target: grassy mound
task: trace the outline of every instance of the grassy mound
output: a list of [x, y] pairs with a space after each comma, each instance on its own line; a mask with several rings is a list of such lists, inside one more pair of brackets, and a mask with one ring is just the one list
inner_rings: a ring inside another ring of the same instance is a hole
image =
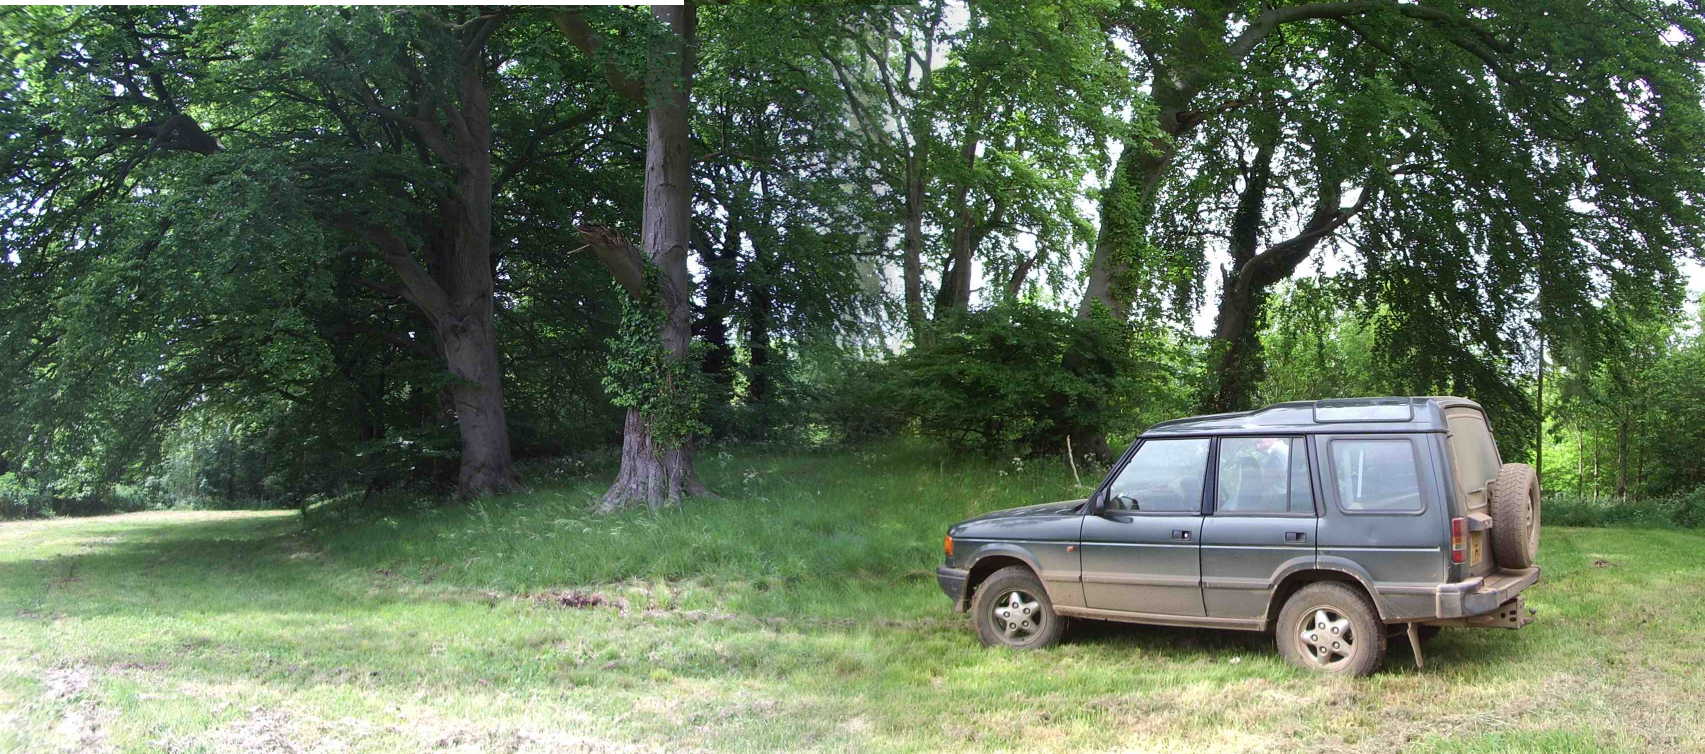
[[941, 538], [949, 524], [984, 511], [1086, 495], [1063, 464], [1012, 460], [999, 464], [952, 457], [926, 444], [896, 444], [847, 454], [778, 454], [753, 450], [703, 453], [698, 469], [718, 498], [692, 500], [656, 514], [642, 509], [608, 516], [590, 512], [607, 484], [606, 475], [544, 482], [536, 492], [456, 506], [394, 510], [386, 515], [363, 517], [312, 516], [312, 536], [339, 560], [419, 580], [523, 595], [564, 588], [599, 588], [611, 597], [653, 606], [761, 615], [842, 617], [868, 612], [876, 601], [889, 613], [934, 614], [947, 603], [935, 583], [934, 570], [941, 560]]

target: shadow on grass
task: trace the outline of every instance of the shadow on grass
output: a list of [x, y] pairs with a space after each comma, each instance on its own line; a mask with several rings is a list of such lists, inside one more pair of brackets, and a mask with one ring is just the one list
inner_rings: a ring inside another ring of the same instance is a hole
[[[119, 613], [170, 615], [180, 612], [245, 612], [256, 608], [255, 600], [292, 592], [342, 575], [335, 569], [296, 567], [313, 561], [315, 555], [298, 535], [301, 526], [294, 516], [264, 516], [140, 522], [117, 518], [77, 530], [68, 540], [54, 544], [55, 553], [39, 557], [0, 558], [0, 595], [17, 604], [52, 602], [56, 615], [111, 615]], [[222, 605], [209, 596], [240, 596]], [[239, 583], [245, 588], [242, 595], [226, 594]], [[86, 599], [64, 599], [77, 594]], [[136, 599], [145, 592], [151, 599]]]
[[1166, 649], [1182, 654], [1207, 655], [1273, 651], [1272, 635], [1260, 632], [1196, 628], [1157, 626], [1107, 621], [1078, 619], [1072, 622], [1065, 640], [1074, 644], [1111, 648], [1140, 647], [1153, 650]]

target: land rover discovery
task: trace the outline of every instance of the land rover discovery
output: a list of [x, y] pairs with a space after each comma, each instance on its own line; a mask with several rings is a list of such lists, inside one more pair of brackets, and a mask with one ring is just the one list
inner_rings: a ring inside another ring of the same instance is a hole
[[1476, 402], [1455, 396], [1295, 401], [1248, 412], [1193, 417], [1155, 424], [1130, 446], [1089, 498], [992, 512], [949, 527], [938, 582], [959, 611], [968, 611], [984, 644], [1022, 649], [1044, 648], [1060, 639], [1067, 618], [1272, 632], [1281, 655], [1295, 665], [1327, 672], [1364, 676], [1380, 666], [1389, 637], [1406, 635], [1419, 665], [1422, 641], [1445, 626], [1520, 628], [1532, 619], [1521, 593], [1536, 582], [1540, 500], [1535, 471], [1525, 464], [1502, 464], [1486, 414]]

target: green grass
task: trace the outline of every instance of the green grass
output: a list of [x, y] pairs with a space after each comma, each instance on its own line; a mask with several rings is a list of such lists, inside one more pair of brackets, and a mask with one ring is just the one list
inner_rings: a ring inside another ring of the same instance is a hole
[[[567, 749], [1216, 750], [1508, 751], [1705, 750], [1705, 677], [1693, 667], [1705, 653], [1705, 534], [1672, 530], [1547, 528], [1542, 553], [1547, 579], [1529, 595], [1540, 620], [1521, 632], [1449, 630], [1431, 644], [1425, 671], [1395, 648], [1383, 673], [1361, 680], [1322, 679], [1284, 666], [1260, 634], [1090, 624], [1052, 651], [1018, 654], [983, 649], [932, 583], [943, 527], [973, 512], [1073, 495], [1066, 470], [953, 462], [926, 448], [901, 445], [849, 455], [706, 453], [701, 471], [722, 497], [659, 514], [590, 515], [602, 479], [563, 480], [499, 501], [362, 518], [270, 512], [177, 512], [0, 524], [0, 751], [558, 751]], [[570, 609], [538, 597], [568, 590], [604, 598], [600, 607]]]

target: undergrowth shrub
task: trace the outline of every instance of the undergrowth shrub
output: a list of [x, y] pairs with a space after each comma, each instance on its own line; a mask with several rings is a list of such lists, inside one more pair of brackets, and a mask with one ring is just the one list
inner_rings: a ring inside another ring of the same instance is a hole
[[842, 363], [836, 373], [824, 377], [821, 384], [811, 395], [809, 405], [813, 423], [822, 436], [815, 439], [825, 442], [858, 444], [895, 436], [904, 429], [909, 419], [907, 410], [895, 397], [900, 388], [898, 369], [893, 361], [865, 361], [848, 359]]
[[1115, 411], [1112, 397], [1127, 392], [1125, 381], [1135, 370], [1123, 329], [1106, 319], [1081, 320], [1069, 314], [1017, 302], [969, 312], [939, 323], [912, 351], [896, 360], [895, 395], [873, 405], [897, 405], [916, 419], [920, 433], [943, 440], [954, 449], [991, 455], [1034, 455], [1058, 451], [1075, 428], [1107, 428]]
[[36, 518], [46, 517], [52, 514], [52, 497], [27, 485], [12, 472], [0, 474], [0, 520]]
[[1669, 528], [1705, 528], [1705, 485], [1685, 491], [1654, 497], [1619, 499], [1612, 497], [1596, 499], [1566, 492], [1549, 492], [1544, 496], [1543, 521], [1548, 524], [1568, 526], [1603, 527], [1615, 526]]

